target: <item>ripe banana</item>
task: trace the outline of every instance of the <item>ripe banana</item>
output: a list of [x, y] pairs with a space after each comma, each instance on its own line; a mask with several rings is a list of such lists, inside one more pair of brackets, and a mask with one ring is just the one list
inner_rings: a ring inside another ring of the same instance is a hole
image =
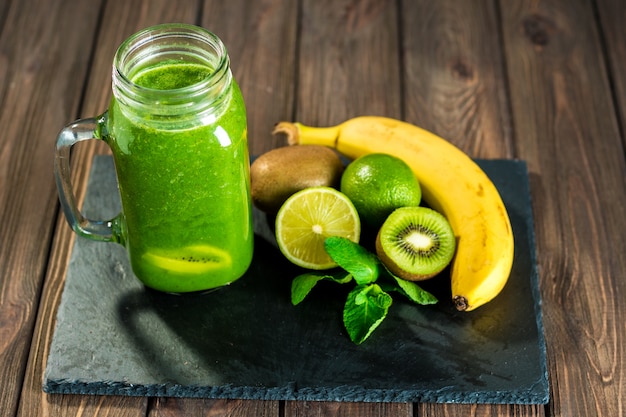
[[447, 218], [455, 232], [457, 240], [457, 247], [451, 270], [451, 282], [453, 302], [459, 311], [470, 311], [490, 301], [502, 290], [508, 279], [512, 267], [514, 252], [514, 241], [510, 221], [504, 204], [495, 186], [482, 170], [469, 156], [449, 142], [417, 126], [390, 118], [370, 116], [361, 116], [332, 127], [309, 127], [299, 123], [281, 122], [276, 125], [274, 133], [286, 133], [289, 144], [315, 144], [329, 146], [349, 158], [354, 159], [369, 153], [387, 153], [403, 159], [413, 170], [420, 182], [424, 201]]

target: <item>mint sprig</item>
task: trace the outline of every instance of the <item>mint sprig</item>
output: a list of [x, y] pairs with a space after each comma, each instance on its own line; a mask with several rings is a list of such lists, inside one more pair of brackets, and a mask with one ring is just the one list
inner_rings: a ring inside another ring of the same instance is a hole
[[[345, 238], [337, 237], [330, 237], [325, 240], [325, 249], [329, 255], [340, 267], [330, 272], [323, 272], [311, 271], [298, 276], [293, 280], [291, 296], [292, 304], [296, 305], [303, 301], [320, 280], [329, 280], [342, 284], [350, 282], [354, 279], [356, 286], [348, 295], [344, 308], [343, 315], [344, 325], [352, 341], [356, 344], [362, 344], [382, 322], [387, 315], [393, 300], [387, 291], [394, 291], [404, 295], [410, 300], [421, 305], [433, 304], [437, 302], [436, 297], [421, 288], [414, 282], [404, 280], [394, 275], [383, 265], [375, 254], [369, 252], [361, 246]], [[382, 276], [388, 278], [383, 285], [379, 285], [375, 282]]]
[[369, 284], [356, 286], [349, 294], [344, 307], [343, 316], [344, 324], [352, 341], [357, 344], [360, 344], [368, 338], [371, 334], [381, 323], [387, 315], [389, 308], [392, 303], [392, 299], [390, 295], [382, 290], [380, 286], [376, 284]]

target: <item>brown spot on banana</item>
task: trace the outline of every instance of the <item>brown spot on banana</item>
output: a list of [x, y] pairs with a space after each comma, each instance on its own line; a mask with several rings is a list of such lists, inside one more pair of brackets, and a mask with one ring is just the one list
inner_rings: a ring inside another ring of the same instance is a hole
[[478, 185], [478, 189], [476, 193], [477, 196], [479, 197], [483, 197], [484, 195], [484, 189], [483, 185], [479, 183]]

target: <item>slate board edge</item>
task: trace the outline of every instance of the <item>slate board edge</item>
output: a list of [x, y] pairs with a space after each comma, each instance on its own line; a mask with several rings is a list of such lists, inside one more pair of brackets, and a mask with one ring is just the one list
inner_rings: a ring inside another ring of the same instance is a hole
[[138, 386], [116, 382], [87, 382], [64, 380], [46, 380], [42, 390], [49, 394], [115, 395], [119, 396], [195, 398], [216, 399], [273, 400], [360, 402], [403, 403], [409, 402], [430, 403], [485, 404], [515, 404], [520, 405], [547, 404], [549, 399], [544, 393], [527, 392], [459, 392], [453, 400], [449, 392], [433, 390], [389, 390], [367, 389], [353, 385], [336, 387], [329, 389], [297, 389], [294, 385], [282, 387], [263, 388], [248, 386], [233, 386], [227, 385], [216, 387], [179, 385], [175, 384], [155, 384]]
[[526, 179], [525, 184], [527, 200], [529, 211], [527, 218], [527, 223], [529, 244], [529, 248], [535, 249], [530, 251], [530, 259], [532, 267], [531, 279], [531, 289], [533, 297], [536, 300], [534, 304], [538, 333], [539, 344], [541, 345], [542, 353], [540, 366], [542, 367], [544, 375], [541, 390], [545, 393], [538, 403], [541, 404], [548, 404], [550, 397], [549, 376], [547, 362], [547, 349], [545, 337], [543, 320], [542, 305], [542, 301], [539, 284], [539, 275], [536, 250], [536, 242], [534, 224], [534, 216], [532, 208], [532, 196], [530, 188], [528, 165], [524, 160], [514, 160], [518, 163], [523, 164]]

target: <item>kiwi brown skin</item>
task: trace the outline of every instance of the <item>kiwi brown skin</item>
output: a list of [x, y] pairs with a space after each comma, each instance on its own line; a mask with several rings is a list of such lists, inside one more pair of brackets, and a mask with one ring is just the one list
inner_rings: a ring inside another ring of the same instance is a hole
[[252, 202], [259, 209], [269, 214], [276, 214], [282, 205], [292, 194], [305, 188], [317, 186], [326, 186], [338, 188], [344, 166], [337, 153], [328, 147], [316, 145], [296, 145], [277, 148], [260, 155], [250, 166], [251, 193]]

